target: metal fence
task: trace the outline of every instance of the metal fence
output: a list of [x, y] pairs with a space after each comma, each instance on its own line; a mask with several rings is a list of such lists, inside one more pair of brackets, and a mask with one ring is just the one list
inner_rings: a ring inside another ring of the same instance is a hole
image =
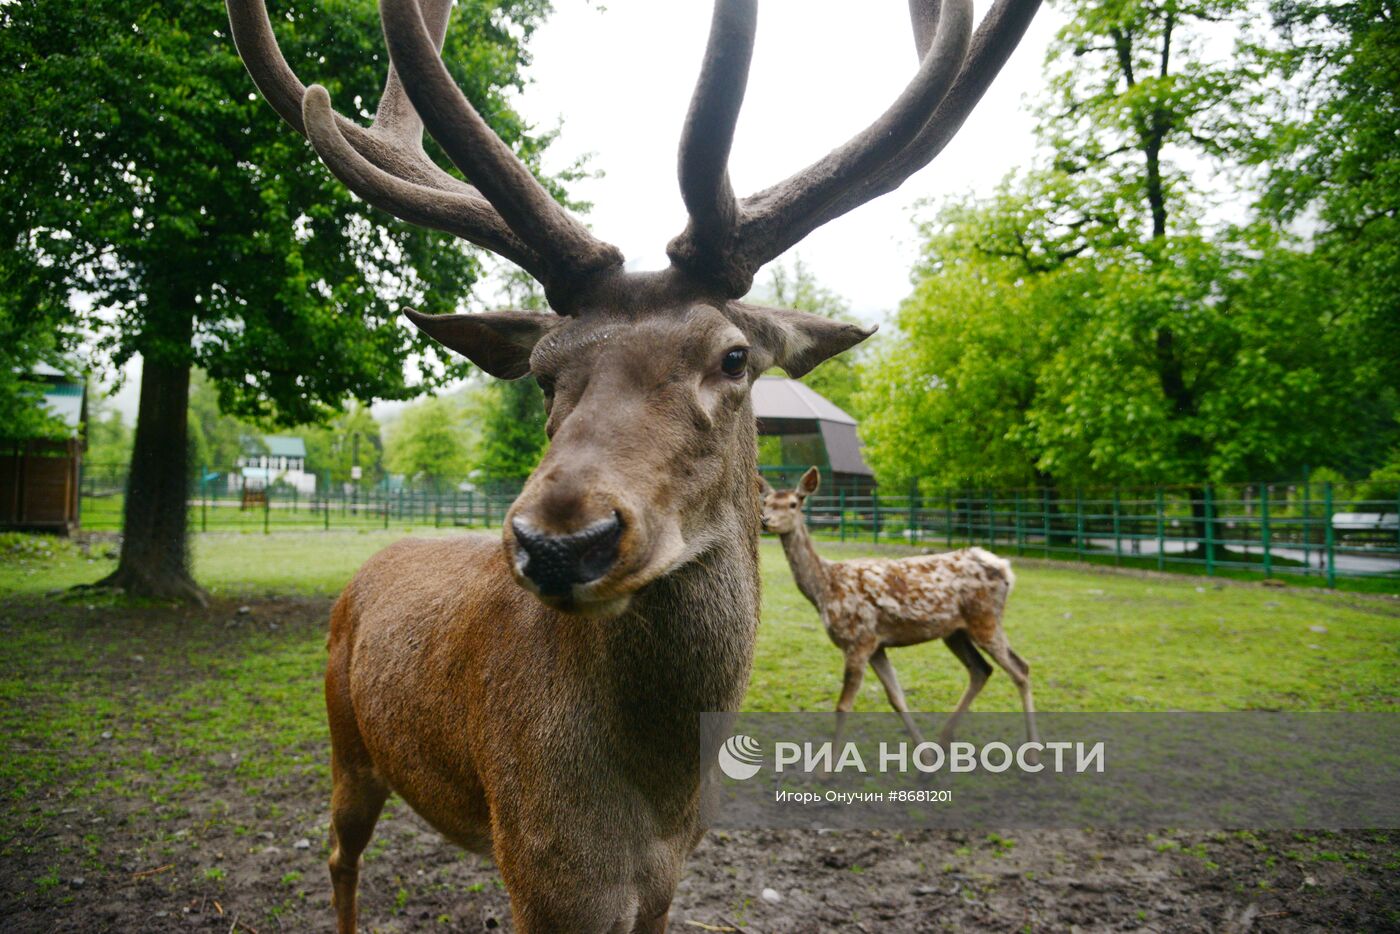
[[[807, 498], [804, 507], [812, 534], [823, 540], [907, 545], [928, 550], [976, 544], [1008, 554], [1072, 559], [1148, 569], [1273, 576], [1312, 576], [1333, 584], [1339, 578], [1382, 578], [1400, 584], [1400, 500], [1362, 483], [1267, 483], [1070, 491], [1037, 490], [894, 495], [840, 493]], [[517, 483], [487, 491], [417, 484], [335, 483], [320, 475], [314, 491], [304, 492], [289, 484], [251, 486], [237, 470], [203, 470], [191, 485], [191, 526], [200, 531], [238, 530], [268, 533], [287, 530], [386, 528], [393, 525], [497, 528], [520, 490]], [[82, 524], [86, 529], [120, 529], [125, 469], [86, 464], [82, 487]]]

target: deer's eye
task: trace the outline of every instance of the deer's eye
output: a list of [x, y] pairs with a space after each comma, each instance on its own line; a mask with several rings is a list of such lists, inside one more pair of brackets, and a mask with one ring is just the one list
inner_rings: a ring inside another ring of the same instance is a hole
[[747, 348], [732, 348], [726, 352], [721, 362], [721, 369], [724, 375], [731, 378], [739, 378], [745, 374], [747, 366], [748, 352]]

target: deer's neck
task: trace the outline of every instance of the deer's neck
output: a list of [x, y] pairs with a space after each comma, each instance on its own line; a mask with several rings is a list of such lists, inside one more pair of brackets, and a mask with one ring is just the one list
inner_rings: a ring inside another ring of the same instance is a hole
[[821, 610], [825, 595], [826, 563], [817, 553], [804, 523], [798, 523], [794, 531], [780, 536], [784, 551], [800, 591], [817, 609]]

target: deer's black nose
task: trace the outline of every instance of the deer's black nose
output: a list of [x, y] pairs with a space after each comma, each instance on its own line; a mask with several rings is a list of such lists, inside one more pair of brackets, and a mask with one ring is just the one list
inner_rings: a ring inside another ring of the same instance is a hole
[[617, 560], [622, 524], [616, 512], [610, 517], [597, 522], [577, 532], [564, 535], [550, 535], [539, 532], [517, 517], [511, 522], [517, 546], [516, 560], [517, 570], [535, 584], [544, 596], [565, 596], [574, 585], [588, 583], [602, 577]]

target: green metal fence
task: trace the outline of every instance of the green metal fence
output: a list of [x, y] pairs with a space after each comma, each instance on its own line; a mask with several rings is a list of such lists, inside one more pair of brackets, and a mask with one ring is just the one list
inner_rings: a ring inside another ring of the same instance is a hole
[[[948, 492], [891, 496], [843, 491], [810, 497], [805, 504], [809, 527], [820, 539], [908, 545], [927, 551], [976, 544], [1007, 554], [1072, 559], [1159, 570], [1317, 577], [1331, 584], [1344, 577], [1400, 578], [1400, 500], [1360, 483], [1310, 483], [1302, 482], [1109, 489]], [[303, 491], [288, 483], [252, 488], [237, 469], [203, 469], [191, 484], [191, 526], [200, 531], [274, 532], [288, 530], [383, 528], [392, 525], [497, 528], [519, 491], [518, 483], [486, 491], [424, 484], [395, 486], [385, 482], [331, 483], [324, 474], [316, 477], [314, 490]], [[82, 484], [82, 525], [90, 529], [119, 531], [126, 469], [86, 464]]]
[[1249, 571], [1268, 577], [1291, 575], [1322, 577], [1331, 585], [1340, 577], [1388, 577], [1400, 581], [1400, 502], [1394, 497], [1377, 498], [1361, 484], [1277, 484], [1058, 491], [950, 492], [926, 496], [835, 495], [809, 497], [804, 506], [809, 526], [818, 538], [907, 544], [930, 548], [975, 544], [1009, 554], [1076, 559], [1158, 570]]

